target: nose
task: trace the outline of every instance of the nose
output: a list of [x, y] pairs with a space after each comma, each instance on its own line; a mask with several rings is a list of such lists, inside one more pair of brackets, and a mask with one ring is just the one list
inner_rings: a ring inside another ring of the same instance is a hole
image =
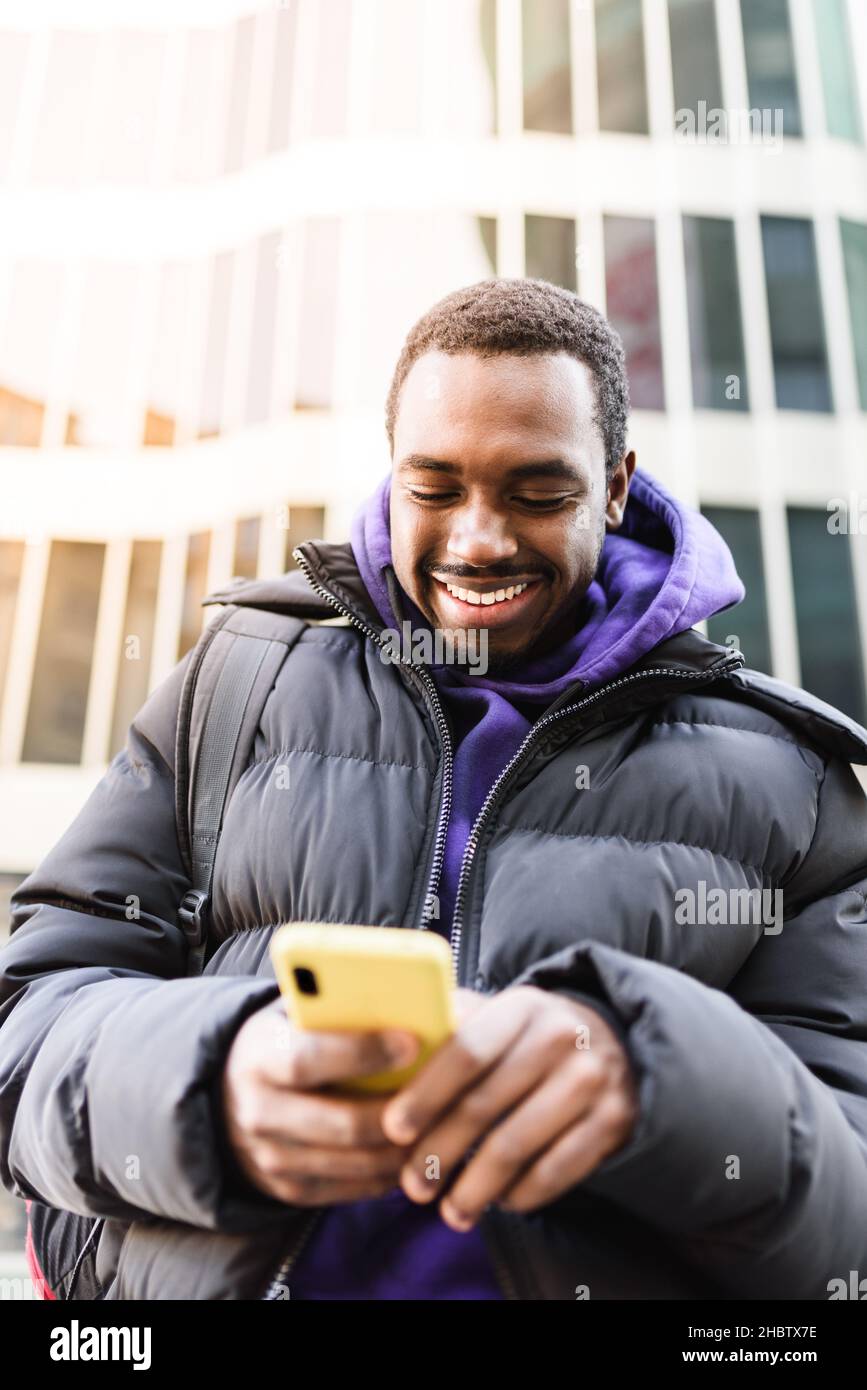
[[494, 566], [514, 558], [518, 550], [518, 544], [510, 529], [507, 517], [480, 500], [474, 503], [470, 501], [454, 514], [447, 546], [450, 558], [455, 562], [481, 569]]

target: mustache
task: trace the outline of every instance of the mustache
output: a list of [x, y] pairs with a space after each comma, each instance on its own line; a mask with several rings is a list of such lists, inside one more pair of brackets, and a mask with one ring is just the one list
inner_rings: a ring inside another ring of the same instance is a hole
[[[486, 581], [502, 580], [507, 582], [513, 579], [522, 580], [529, 578], [550, 578], [549, 574], [541, 570], [518, 569], [507, 572], [494, 569], [485, 572], [482, 578]], [[435, 577], [443, 579], [452, 579], [456, 581], [463, 579], [472, 581], [480, 577], [478, 570], [463, 571], [455, 568], [438, 565], [432, 568], [424, 567], [422, 572], [429, 577]]]

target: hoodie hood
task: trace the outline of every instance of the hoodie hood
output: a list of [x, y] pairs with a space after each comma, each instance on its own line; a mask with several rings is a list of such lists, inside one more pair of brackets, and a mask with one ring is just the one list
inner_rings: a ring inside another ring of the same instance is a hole
[[[440, 681], [494, 691], [512, 701], [548, 705], [571, 686], [594, 686], [617, 677], [660, 643], [693, 627], [696, 623], [741, 601], [745, 592], [726, 544], [704, 516], [677, 500], [649, 475], [636, 468], [621, 528], [606, 535], [595, 577], [576, 611], [576, 632], [558, 648], [542, 656], [529, 658], [503, 678], [476, 675], [454, 668], [432, 667]], [[397, 583], [392, 562], [389, 512], [391, 475], [387, 475], [355, 515], [351, 533], [351, 548], [366, 588], [385, 626], [399, 631], [407, 618], [414, 628], [430, 628], [429, 623]]]

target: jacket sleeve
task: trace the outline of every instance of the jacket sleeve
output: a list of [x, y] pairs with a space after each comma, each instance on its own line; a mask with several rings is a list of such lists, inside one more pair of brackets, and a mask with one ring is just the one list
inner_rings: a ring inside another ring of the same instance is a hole
[[584, 1180], [582, 1188], [616, 1203], [664, 1233], [671, 1247], [734, 1298], [828, 1299], [832, 1280], [848, 1281], [851, 1270], [867, 1272], [867, 801], [849, 765], [832, 759], [825, 765], [812, 844], [784, 887], [785, 918], [779, 934], [762, 933], [748, 959], [724, 992], [660, 963], [586, 940], [536, 964], [513, 982], [598, 998], [621, 1018], [638, 1083], [639, 1117], [631, 1139]]
[[178, 847], [174, 803], [174, 744], [177, 710], [189, 653], [149, 698], [128, 730], [127, 741], [61, 839], [12, 895], [11, 936], [0, 952], [0, 1181], [11, 1194], [84, 1215], [133, 1219], [145, 1213], [176, 1219], [198, 1227], [230, 1231], [263, 1227], [287, 1206], [241, 1183], [222, 1162], [217, 1080], [234, 1035], [246, 1017], [278, 995], [276, 982], [249, 977], [185, 976], [187, 947], [175, 910], [189, 883]]

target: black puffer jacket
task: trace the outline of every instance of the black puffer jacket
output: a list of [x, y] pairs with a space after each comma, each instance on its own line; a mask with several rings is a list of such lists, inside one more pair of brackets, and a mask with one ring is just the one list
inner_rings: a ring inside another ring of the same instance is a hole
[[[454, 935], [460, 983], [490, 993], [520, 982], [597, 999], [620, 1024], [639, 1077], [640, 1120], [631, 1141], [565, 1197], [526, 1217], [491, 1209], [481, 1223], [508, 1296], [568, 1300], [585, 1284], [592, 1298], [826, 1298], [829, 1280], [867, 1269], [867, 807], [849, 762], [867, 762], [867, 733], [811, 696], [745, 670], [738, 658], [691, 631], [664, 644], [610, 686], [559, 702], [557, 715], [537, 724], [500, 783], [466, 852]], [[267, 950], [275, 925], [292, 918], [418, 927], [436, 879], [450, 769], [446, 721], [427, 671], [381, 661], [375, 641], [382, 629], [346, 546], [308, 541], [300, 550], [304, 573], [231, 587], [203, 678], [212, 680], [237, 630], [295, 643], [275, 683], [226, 814], [213, 881], [214, 938], [204, 977], [188, 979], [176, 909], [190, 878], [176, 830], [173, 783], [175, 722], [186, 657], [141, 709], [120, 752], [68, 831], [13, 896], [13, 934], [0, 955], [0, 1179], [11, 1194], [102, 1218], [93, 1269], [107, 1299], [262, 1299], [278, 1269], [291, 1288], [290, 1263], [319, 1214], [273, 1201], [248, 1186], [229, 1162], [217, 1100], [221, 1066], [240, 1022], [278, 995]], [[783, 890], [785, 925], [679, 925], [676, 892], [703, 888]], [[272, 776], [276, 762], [289, 766], [291, 795]], [[588, 766], [590, 790], [576, 790], [576, 764]]]

